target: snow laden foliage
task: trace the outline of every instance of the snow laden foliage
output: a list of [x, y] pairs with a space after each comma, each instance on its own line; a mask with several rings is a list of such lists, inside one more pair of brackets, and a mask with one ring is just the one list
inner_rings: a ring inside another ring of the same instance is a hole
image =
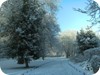
[[78, 65], [79, 65], [84, 69], [89, 71], [93, 73], [95, 73], [99, 70], [100, 64], [100, 47], [96, 47], [98, 48], [94, 48], [88, 49], [84, 51], [84, 55], [79, 54], [79, 55], [76, 56], [71, 59], [73, 62], [78, 63]]
[[77, 41], [79, 48], [80, 51], [78, 52], [83, 53], [83, 51], [87, 50], [88, 49], [98, 47], [98, 42], [99, 40], [95, 34], [92, 30], [88, 29], [85, 30], [81, 29], [80, 32], [77, 33], [77, 38], [76, 36], [77, 40]]
[[8, 0], [1, 6], [0, 11], [0, 25], [3, 29], [3, 36], [9, 36], [9, 39], [7, 41], [7, 45], [9, 49], [6, 52], [5, 50], [5, 54], [9, 57], [14, 58], [18, 58], [22, 60], [25, 58], [28, 58], [30, 55], [33, 59], [37, 59], [42, 56], [43, 58], [45, 55], [45, 50], [47, 50], [47, 46], [50, 45], [54, 46], [55, 45], [51, 43], [56, 39], [56, 35], [58, 34], [59, 30], [59, 25], [57, 24], [55, 15], [57, 7], [56, 0], [52, 0], [56, 2], [51, 2], [53, 1], [48, 2], [47, 0]]
[[85, 56], [84, 54], [85, 58], [88, 57], [88, 62], [90, 63], [94, 73], [95, 73], [99, 70], [100, 64], [100, 47], [97, 48], [89, 49], [84, 52]]
[[[75, 10], [80, 12], [86, 14], [91, 17], [89, 21], [93, 24], [91, 25], [94, 25], [98, 23], [100, 23], [100, 7], [98, 3], [94, 0], [87, 0], [86, 4], [88, 4], [83, 8], [85, 9], [80, 8], [76, 9]], [[100, 0], [96, 0], [98, 1]]]
[[61, 32], [59, 35], [59, 39], [61, 46], [61, 48], [59, 52], [64, 52], [66, 56], [66, 58], [75, 56], [77, 52], [77, 48], [78, 48], [76, 40], [76, 31], [64, 31], [66, 32]]
[[88, 21], [91, 22], [90, 28], [91, 27], [92, 27], [96, 25], [98, 26], [98, 30], [100, 30], [99, 28], [100, 20], [100, 1], [98, 0], [87, 0], [86, 3], [86, 7], [85, 5], [83, 10], [83, 8], [74, 9], [77, 11], [85, 14], [91, 17], [90, 18]]

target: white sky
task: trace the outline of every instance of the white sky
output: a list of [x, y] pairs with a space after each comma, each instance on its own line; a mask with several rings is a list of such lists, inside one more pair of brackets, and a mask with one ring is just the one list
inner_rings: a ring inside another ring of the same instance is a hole
[[2, 3], [6, 1], [7, 0], [0, 0], [0, 8], [2, 4]]

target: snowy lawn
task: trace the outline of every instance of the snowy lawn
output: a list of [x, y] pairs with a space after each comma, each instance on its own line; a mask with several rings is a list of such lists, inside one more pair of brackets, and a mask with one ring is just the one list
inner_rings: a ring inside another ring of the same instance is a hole
[[45, 60], [39, 59], [40, 60], [31, 61], [29, 65], [30, 65], [30, 68], [28, 69], [27, 70], [24, 66], [26, 65], [21, 65], [17, 64], [16, 60], [12, 60], [12, 59], [0, 61], [0, 64], [1, 68], [3, 71], [4, 72], [9, 75], [91, 75], [85, 71], [84, 71], [79, 67], [76, 65], [75, 65], [68, 60], [64, 58], [59, 57], [61, 58], [54, 57], [52, 58], [46, 58]]

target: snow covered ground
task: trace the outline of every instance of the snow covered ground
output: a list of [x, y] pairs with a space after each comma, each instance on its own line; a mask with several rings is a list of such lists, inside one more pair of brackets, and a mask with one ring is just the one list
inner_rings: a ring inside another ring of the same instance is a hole
[[26, 65], [22, 65], [16, 64], [16, 60], [8, 59], [10, 60], [5, 60], [1, 61], [0, 59], [0, 64], [1, 68], [3, 71], [4, 72], [8, 75], [92, 75], [90, 74], [79, 67], [80, 66], [75, 65], [68, 60], [64, 58], [59, 57], [61, 58], [59, 58], [55, 57], [53, 58], [47, 58], [44, 60], [41, 59], [33, 61], [30, 62], [30, 68], [28, 69], [27, 70], [24, 66]]

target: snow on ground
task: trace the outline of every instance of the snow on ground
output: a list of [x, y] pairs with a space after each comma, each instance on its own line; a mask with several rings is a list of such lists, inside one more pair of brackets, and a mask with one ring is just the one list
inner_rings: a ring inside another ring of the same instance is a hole
[[9, 75], [92, 75], [87, 72], [81, 69], [79, 66], [75, 65], [68, 60], [64, 58], [59, 58], [53, 57], [55, 58], [47, 58], [44, 60], [41, 59], [33, 61], [30, 62], [30, 68], [28, 69], [27, 70], [24, 66], [26, 65], [22, 65], [16, 64], [16, 60], [12, 60], [12, 59], [0, 61], [0, 64], [1, 68], [3, 71], [4, 72]]
[[86, 61], [82, 62], [76, 64], [81, 67], [85, 70], [89, 71], [89, 72], [93, 73], [93, 69], [90, 62]]

